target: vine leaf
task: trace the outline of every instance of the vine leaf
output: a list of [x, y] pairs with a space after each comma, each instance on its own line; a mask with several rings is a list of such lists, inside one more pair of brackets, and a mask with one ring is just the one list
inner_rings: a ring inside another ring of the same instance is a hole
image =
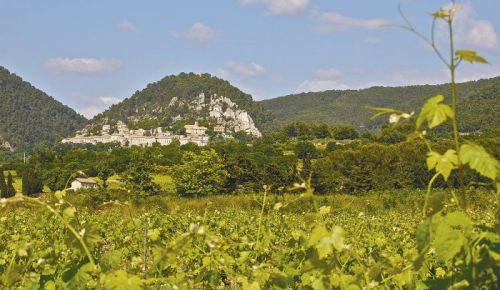
[[468, 164], [469, 166], [480, 174], [493, 180], [496, 180], [499, 168], [499, 162], [485, 150], [482, 146], [476, 144], [470, 143], [461, 145], [459, 154], [460, 160], [463, 164]]
[[451, 19], [456, 12], [460, 9], [460, 5], [456, 4], [449, 9], [440, 8], [440, 9], [432, 14], [433, 17], [442, 19], [447, 20]]
[[318, 225], [313, 231], [309, 240], [309, 243], [316, 248], [319, 258], [322, 259], [332, 253], [334, 249], [338, 251], [342, 251], [344, 244], [344, 233], [342, 228], [335, 226], [331, 232], [326, 229], [324, 225]]
[[440, 9], [432, 14], [433, 17], [437, 18], [446, 19], [450, 17], [451, 15], [450, 11], [445, 9]]
[[452, 212], [446, 216], [438, 225], [436, 229], [434, 244], [437, 258], [444, 262], [452, 260], [456, 255], [460, 253], [465, 245], [466, 245], [472, 231], [472, 221], [462, 212]]
[[429, 170], [436, 169], [436, 172], [443, 176], [443, 177], [446, 182], [453, 169], [457, 168], [459, 161], [458, 157], [455, 150], [450, 149], [443, 155], [442, 155], [434, 151], [432, 151], [427, 154], [427, 158], [426, 162]]
[[417, 129], [420, 129], [424, 122], [427, 120], [429, 128], [433, 128], [438, 126], [447, 120], [448, 117], [453, 119], [454, 115], [453, 110], [447, 105], [442, 103], [444, 99], [444, 95], [436, 95], [428, 100], [424, 105], [417, 119], [416, 125]]
[[141, 279], [137, 276], [133, 275], [129, 275], [126, 271], [122, 270], [118, 270], [110, 274], [105, 275], [103, 281], [103, 285], [105, 289], [123, 290], [128, 289], [142, 289], [142, 283]]
[[484, 58], [478, 55], [475, 51], [469, 50], [457, 50], [455, 53], [458, 58], [462, 60], [466, 61], [470, 63], [475, 63], [473, 62], [480, 63], [488, 63], [488, 61]]
[[67, 220], [71, 220], [75, 216], [76, 210], [74, 207], [70, 207], [66, 208], [63, 212], [63, 218]]

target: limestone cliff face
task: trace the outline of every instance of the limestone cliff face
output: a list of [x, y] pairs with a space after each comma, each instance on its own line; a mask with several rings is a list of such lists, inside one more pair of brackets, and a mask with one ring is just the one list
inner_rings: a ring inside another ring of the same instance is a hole
[[[179, 107], [187, 105], [189, 107], [190, 111], [188, 115], [192, 115], [192, 111], [198, 114], [197, 119], [202, 120], [207, 119], [215, 124], [213, 125], [223, 125], [228, 131], [240, 132], [242, 131], [254, 137], [261, 137], [262, 135], [258, 128], [255, 125], [254, 121], [248, 112], [239, 108], [237, 104], [233, 102], [229, 98], [215, 94], [212, 95], [207, 98], [204, 93], [200, 93], [197, 98], [187, 104], [179, 99], [174, 97], [169, 104], [169, 107]], [[179, 120], [183, 119], [183, 115], [179, 115], [174, 119]]]

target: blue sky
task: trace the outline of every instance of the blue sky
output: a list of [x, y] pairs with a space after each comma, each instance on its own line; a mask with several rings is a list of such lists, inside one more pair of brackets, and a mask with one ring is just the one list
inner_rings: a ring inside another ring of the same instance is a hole
[[[228, 80], [259, 100], [304, 91], [320, 91], [328, 89], [354, 89], [378, 85], [388, 86], [447, 82], [447, 76], [442, 65], [427, 46], [413, 34], [394, 26], [403, 23], [398, 11], [398, 3], [417, 28], [425, 33], [429, 32], [432, 19], [429, 14], [450, 2], [443, 0], [329, 0], [193, 0], [173, 1], [151, 0], [143, 1], [121, 0], [23, 0], [1, 0], [0, 8], [0, 64], [67, 105], [88, 117], [102, 111], [111, 105], [167, 75], [183, 72], [207, 72]], [[457, 15], [456, 24], [458, 48], [476, 49], [490, 61], [489, 65], [464, 65], [459, 72], [459, 80], [463, 81], [500, 75], [500, 1], [496, 0], [459, 1], [462, 7]], [[436, 34], [439, 43], [444, 49], [446, 45], [443, 27], [438, 26]]]

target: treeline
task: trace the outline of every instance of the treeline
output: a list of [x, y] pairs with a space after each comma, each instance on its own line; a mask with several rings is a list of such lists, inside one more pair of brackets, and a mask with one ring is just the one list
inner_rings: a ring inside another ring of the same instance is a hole
[[[375, 190], [384, 190], [406, 188], [425, 189], [428, 181], [432, 178], [433, 172], [429, 171], [426, 165], [426, 154], [429, 150], [424, 143], [412, 141], [390, 145], [378, 144], [360, 144], [354, 145], [349, 148], [341, 148], [334, 150], [326, 156], [317, 160], [313, 168], [312, 179], [316, 192], [324, 194], [333, 192], [354, 193], [360, 193]], [[468, 187], [494, 186], [473, 171], [463, 169], [460, 174], [464, 185]], [[500, 138], [492, 138], [490, 139], [483, 139], [480, 143], [488, 149], [496, 158], [500, 158]], [[459, 187], [461, 182], [455, 172], [446, 183], [443, 179], [439, 179], [434, 183], [434, 187]], [[452, 142], [444, 140], [432, 143], [433, 150], [442, 153], [452, 146]]]
[[[170, 175], [174, 178], [179, 194], [185, 196], [199, 196], [211, 194], [224, 194], [242, 192], [257, 192], [266, 184], [279, 191], [296, 181], [296, 167], [297, 159], [292, 155], [286, 155], [280, 147], [265, 140], [258, 140], [250, 146], [246, 143], [237, 141], [215, 143], [203, 149], [192, 143], [181, 146], [177, 141], [167, 146], [154, 145], [148, 148], [135, 147], [127, 148], [114, 145], [72, 145], [62, 144], [54, 146], [43, 146], [36, 148], [29, 158], [29, 162], [25, 165], [19, 160], [4, 162], [7, 168], [18, 171], [23, 178], [23, 192], [33, 194], [41, 191], [39, 179], [52, 191], [60, 190], [66, 188], [69, 180], [80, 175], [91, 177], [99, 177], [102, 181], [105, 189], [108, 177], [117, 174], [126, 185], [126, 189], [138, 195], [153, 195], [162, 193], [160, 189], [152, 180], [151, 175], [156, 172]], [[25, 189], [24, 184], [28, 185]]]
[[285, 125], [281, 130], [276, 133], [270, 134], [271, 138], [275, 138], [280, 141], [285, 142], [290, 139], [295, 138], [301, 140], [324, 139], [332, 138], [338, 140], [350, 140], [360, 138], [360, 133], [350, 126], [330, 126], [326, 124], [321, 123], [315, 124], [309, 124], [302, 122], [292, 122], [292, 123]]
[[[259, 102], [264, 108], [270, 112], [272, 119], [263, 124], [262, 131], [271, 132], [280, 128], [291, 122], [301, 121], [310, 124], [321, 122], [332, 126], [349, 125], [363, 132], [374, 132], [381, 128], [385, 122], [383, 119], [371, 120], [373, 112], [365, 106], [388, 107], [394, 107], [409, 112], [413, 111], [418, 112], [429, 96], [440, 94], [449, 95], [449, 83], [440, 85], [422, 85], [398, 87], [375, 87], [358, 90], [349, 90], [341, 91], [337, 90], [303, 93], [265, 100]], [[458, 92], [460, 128], [461, 132], [487, 132], [497, 128], [500, 120], [500, 77], [495, 78], [468, 82], [458, 84]]]
[[[297, 138], [327, 131], [331, 134], [353, 134], [349, 128], [325, 128], [322, 124], [311, 128], [295, 124], [283, 132], [291, 132], [294, 136], [283, 142], [271, 137], [262, 138], [250, 144], [238, 140], [215, 142], [204, 148], [191, 144], [181, 145], [177, 142], [164, 146], [123, 148], [116, 145], [73, 145], [39, 146], [29, 157], [26, 165], [18, 159], [3, 161], [5, 169], [16, 170], [23, 180], [23, 192], [31, 194], [40, 192], [45, 184], [53, 192], [67, 187], [71, 179], [78, 176], [99, 177], [102, 182], [101, 197], [109, 193], [106, 180], [117, 174], [123, 185], [122, 194], [141, 197], [166, 193], [189, 197], [222, 194], [242, 194], [260, 192], [265, 184], [276, 194], [288, 192], [293, 183], [302, 183], [310, 178], [315, 191], [320, 194], [332, 194], [339, 193], [358, 194], [374, 190], [384, 190], [404, 188], [425, 188], [432, 173], [427, 170], [425, 161], [426, 145], [421, 141], [402, 142], [391, 144], [380, 143], [364, 137], [342, 143], [331, 140], [321, 146], [311, 140]], [[496, 158], [500, 157], [500, 140], [498, 136], [476, 137], [474, 141], [482, 144]], [[471, 171], [462, 170], [463, 184], [467, 186], [490, 186], [487, 181]], [[153, 174], [170, 176], [175, 186], [175, 192], [167, 191], [154, 183]], [[460, 183], [457, 176], [452, 175], [448, 181], [436, 180], [435, 187], [458, 187]], [[439, 153], [451, 146], [450, 141], [441, 139], [431, 143], [432, 148]], [[309, 133], [303, 135], [296, 130]]]

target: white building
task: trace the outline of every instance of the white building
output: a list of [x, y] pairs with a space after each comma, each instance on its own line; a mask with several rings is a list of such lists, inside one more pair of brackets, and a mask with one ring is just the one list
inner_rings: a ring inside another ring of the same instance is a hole
[[71, 189], [75, 191], [81, 189], [88, 189], [97, 188], [97, 184], [94, 180], [86, 178], [76, 178], [76, 179], [72, 181], [70, 190]]
[[186, 133], [188, 136], [191, 135], [205, 135], [205, 133], [207, 130], [207, 128], [202, 126], [199, 126], [197, 121], [194, 125], [185, 125]]
[[225, 131], [225, 127], [222, 125], [218, 125], [214, 127], [214, 132], [219, 133], [224, 133]]
[[193, 125], [185, 125], [187, 136], [175, 135], [168, 131], [163, 131], [161, 127], [154, 130], [146, 130], [142, 129], [134, 130], [129, 130], [128, 128], [123, 122], [119, 121], [117, 125], [118, 131], [110, 135], [106, 134], [91, 136], [84, 136], [80, 134], [72, 138], [64, 138], [61, 143], [88, 144], [108, 143], [117, 142], [121, 144], [121, 145], [149, 147], [158, 142], [161, 145], [167, 145], [171, 144], [173, 140], [179, 140], [182, 145], [192, 142], [200, 146], [204, 146], [208, 145], [209, 138], [205, 133], [207, 129], [206, 127], [199, 126], [197, 122]]

